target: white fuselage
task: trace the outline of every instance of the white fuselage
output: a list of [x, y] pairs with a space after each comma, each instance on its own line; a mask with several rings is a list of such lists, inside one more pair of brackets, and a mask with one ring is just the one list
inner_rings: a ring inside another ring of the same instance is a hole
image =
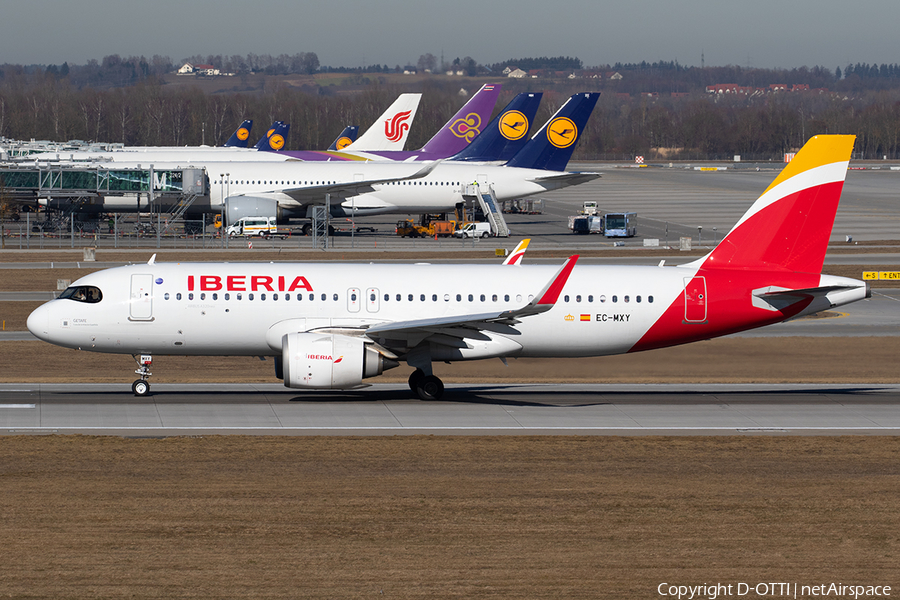
[[[72, 285], [97, 286], [104, 298], [95, 305], [62, 298], [45, 304], [29, 318], [29, 328], [41, 338], [63, 346], [101, 352], [200, 355], [279, 355], [283, 333], [326, 328], [358, 328], [381, 323], [512, 310], [526, 305], [557, 270], [558, 266], [330, 264], [235, 264], [189, 263], [125, 266], [88, 275]], [[545, 313], [525, 318], [518, 325], [499, 327], [489, 342], [475, 341], [455, 359], [495, 356], [593, 356], [627, 351], [683, 290], [683, 277], [690, 277], [697, 269], [683, 268], [576, 266], [557, 305]], [[137, 288], [140, 279], [152, 282], [143, 298]]]
[[[263, 195], [277, 200], [280, 205], [288, 208], [311, 204], [325, 204], [325, 186], [380, 179], [399, 179], [388, 183], [373, 184], [373, 190], [340, 201], [332, 198], [332, 205], [341, 204], [348, 213], [352, 210], [359, 214], [373, 214], [397, 212], [443, 212], [452, 210], [463, 201], [467, 186], [477, 182], [484, 190], [489, 185], [498, 200], [511, 199], [552, 190], [570, 184], [556, 181], [551, 177], [561, 173], [548, 171], [479, 164], [453, 163], [448, 161], [440, 164], [426, 177], [399, 181], [416, 173], [422, 168], [422, 163], [357, 162], [207, 163], [200, 165], [206, 168], [210, 181], [210, 204], [214, 209], [223, 207], [226, 197]], [[299, 199], [289, 191], [309, 188], [312, 193], [304, 193], [304, 199]]]

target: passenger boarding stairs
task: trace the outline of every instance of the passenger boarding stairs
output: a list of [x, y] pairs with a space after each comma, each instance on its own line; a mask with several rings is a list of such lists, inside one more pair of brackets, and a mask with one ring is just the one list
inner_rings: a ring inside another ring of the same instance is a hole
[[509, 237], [509, 229], [502, 213], [502, 206], [497, 200], [492, 188], [490, 185], [483, 183], [476, 183], [471, 186], [473, 194], [477, 199], [481, 208], [491, 227], [492, 233], [497, 237]]
[[170, 228], [172, 228], [176, 220], [181, 219], [194, 202], [200, 197], [200, 194], [188, 194], [186, 195], [182, 195], [179, 200], [174, 206], [166, 225], [162, 233], [163, 234], [167, 233]]

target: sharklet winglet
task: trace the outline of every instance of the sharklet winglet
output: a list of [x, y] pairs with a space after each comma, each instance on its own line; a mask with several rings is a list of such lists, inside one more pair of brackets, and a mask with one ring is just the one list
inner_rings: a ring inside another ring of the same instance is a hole
[[534, 302], [535, 306], [551, 306], [556, 303], [580, 255], [570, 256], [557, 273], [551, 282], [542, 290], [539, 298]]

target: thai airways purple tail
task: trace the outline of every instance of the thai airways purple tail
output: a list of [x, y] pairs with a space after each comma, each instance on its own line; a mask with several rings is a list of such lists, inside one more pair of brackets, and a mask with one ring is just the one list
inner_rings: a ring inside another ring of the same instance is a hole
[[460, 152], [466, 147], [482, 132], [489, 121], [500, 92], [501, 84], [485, 84], [420, 150], [438, 159], [452, 156]]
[[508, 162], [528, 141], [528, 132], [537, 112], [543, 93], [521, 93], [514, 98], [474, 141], [459, 153], [453, 156], [451, 160], [484, 162], [497, 161]]

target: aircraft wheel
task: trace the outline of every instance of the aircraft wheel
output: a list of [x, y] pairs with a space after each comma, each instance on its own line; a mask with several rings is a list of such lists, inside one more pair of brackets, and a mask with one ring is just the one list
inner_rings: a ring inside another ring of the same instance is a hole
[[444, 386], [441, 380], [435, 376], [426, 376], [418, 383], [416, 391], [421, 400], [439, 400], [444, 392]]
[[419, 384], [425, 377], [424, 372], [420, 369], [417, 368], [410, 376], [408, 382], [411, 391], [416, 392]]
[[328, 228], [328, 236], [330, 237], [334, 236], [335, 231], [333, 226], [329, 225]]
[[132, 385], [132, 390], [135, 396], [145, 396], [149, 394], [150, 388], [150, 384], [145, 380], [135, 380]]
[[305, 236], [309, 236], [311, 233], [312, 228], [311, 224], [307, 223], [302, 226], [301, 231], [302, 235]]

